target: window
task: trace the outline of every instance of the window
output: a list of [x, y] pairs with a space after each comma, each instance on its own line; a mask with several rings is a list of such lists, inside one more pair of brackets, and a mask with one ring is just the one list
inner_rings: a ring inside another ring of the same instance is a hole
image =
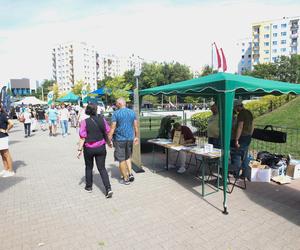
[[269, 54], [269, 50], [264, 50], [265, 55], [266, 54]]
[[246, 52], [245, 51], [245, 49], [242, 49], [242, 53]]
[[269, 58], [264, 58], [264, 62], [269, 62]]
[[268, 26], [264, 26], [264, 30], [266, 30], [266, 31], [270, 29], [270, 27]]
[[272, 43], [273, 45], [277, 45], [278, 44], [277, 41], [273, 41]]
[[269, 42], [265, 42], [264, 45], [265, 46], [269, 46]]
[[278, 25], [273, 25], [273, 29], [277, 29], [278, 27]]
[[278, 34], [277, 33], [273, 33], [273, 37], [277, 37]]
[[242, 55], [242, 59], [244, 59], [244, 55]]
[[251, 55], [248, 55], [248, 58], [251, 58]]
[[243, 41], [242, 46], [245, 46], [245, 43]]
[[286, 40], [281, 40], [281, 44], [286, 44]]
[[287, 32], [281, 32], [281, 36], [286, 36]]
[[272, 51], [273, 53], [277, 53], [277, 49], [273, 49]]
[[281, 52], [286, 52], [286, 48], [281, 48]]
[[265, 38], [269, 38], [270, 37], [269, 34], [265, 34], [264, 37]]
[[285, 24], [281, 24], [281, 28], [286, 28], [287, 26], [286, 22]]

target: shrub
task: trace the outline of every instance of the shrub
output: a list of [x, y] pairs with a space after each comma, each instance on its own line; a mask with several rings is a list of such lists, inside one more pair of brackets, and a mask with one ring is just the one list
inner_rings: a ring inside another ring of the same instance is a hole
[[205, 132], [207, 130], [208, 122], [209, 117], [213, 114], [212, 113], [211, 111], [206, 111], [204, 112], [197, 113], [193, 115], [192, 114], [191, 121], [193, 126], [198, 128], [200, 132]]

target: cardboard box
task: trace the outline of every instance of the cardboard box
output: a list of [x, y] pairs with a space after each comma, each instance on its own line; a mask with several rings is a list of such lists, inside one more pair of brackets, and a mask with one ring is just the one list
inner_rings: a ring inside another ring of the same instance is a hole
[[280, 167], [275, 169], [271, 168], [271, 177], [282, 176], [286, 175], [285, 174], [285, 166], [280, 166]]
[[249, 167], [249, 175], [251, 182], [270, 182], [271, 178], [271, 170], [270, 168], [266, 168], [262, 169], [263, 168], [257, 168]]
[[286, 175], [292, 177], [294, 179], [300, 178], [300, 164], [294, 165], [290, 164], [287, 168], [286, 173]]

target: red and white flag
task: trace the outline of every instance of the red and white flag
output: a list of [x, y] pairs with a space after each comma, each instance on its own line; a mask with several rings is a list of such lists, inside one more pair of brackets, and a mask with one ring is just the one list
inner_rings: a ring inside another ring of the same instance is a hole
[[221, 68], [221, 59], [219, 51], [215, 42], [213, 44], [215, 47], [217, 59], [217, 67], [218, 69]]
[[226, 57], [225, 56], [222, 48], [220, 48], [220, 49], [222, 56], [223, 71], [224, 72], [228, 71], [227, 70], [227, 64]]

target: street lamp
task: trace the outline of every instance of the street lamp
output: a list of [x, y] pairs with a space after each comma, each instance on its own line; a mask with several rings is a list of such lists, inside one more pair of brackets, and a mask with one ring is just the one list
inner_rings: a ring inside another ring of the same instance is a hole
[[139, 84], [138, 79], [141, 73], [141, 70], [140, 70], [136, 68], [135, 71], [134, 75], [136, 78], [136, 87], [137, 91], [139, 88]]

